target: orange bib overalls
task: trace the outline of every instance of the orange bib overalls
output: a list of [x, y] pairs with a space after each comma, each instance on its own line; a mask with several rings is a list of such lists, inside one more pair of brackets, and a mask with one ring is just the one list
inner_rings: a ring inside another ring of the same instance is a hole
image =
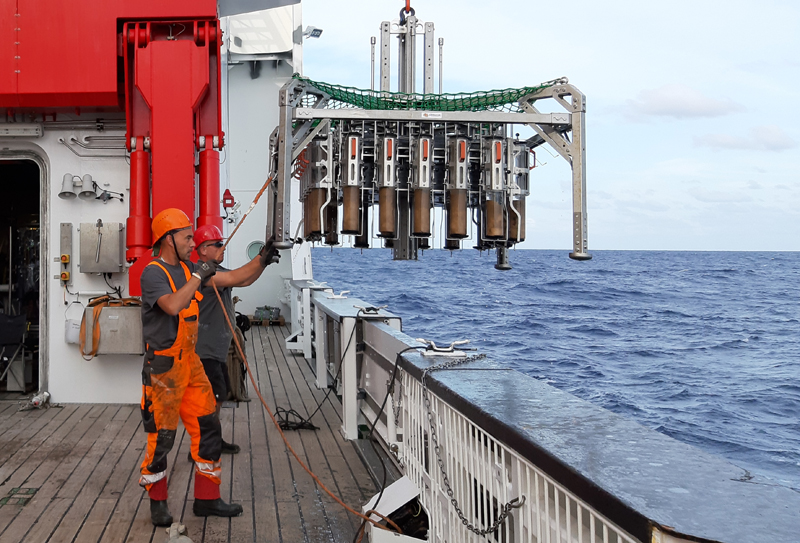
[[[147, 489], [151, 499], [167, 500], [166, 472], [167, 468], [167, 456], [174, 445], [179, 416], [191, 438], [191, 454], [195, 462], [195, 497], [199, 499], [219, 499], [220, 461], [222, 443], [220, 422], [216, 413], [216, 401], [200, 360], [194, 349], [197, 341], [200, 292], [196, 292], [188, 307], [178, 313], [178, 329], [175, 341], [169, 348], [156, 351], [147, 346], [143, 371], [143, 395], [141, 405], [144, 428], [147, 433], [147, 450], [141, 469], [139, 484]], [[147, 265], [157, 265], [166, 274], [173, 293], [177, 291], [174, 281], [167, 269], [156, 260]], [[187, 265], [180, 262], [188, 282], [192, 278]]]

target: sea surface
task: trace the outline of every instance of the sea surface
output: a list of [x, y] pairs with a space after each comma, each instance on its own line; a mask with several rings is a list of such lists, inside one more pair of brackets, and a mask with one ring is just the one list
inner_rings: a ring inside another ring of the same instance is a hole
[[392, 261], [390, 250], [313, 249], [314, 278], [374, 305], [388, 304], [388, 310], [402, 317], [405, 333], [443, 343], [465, 338], [498, 361], [676, 439], [724, 457], [747, 470], [800, 490], [800, 253], [731, 252], [596, 251], [591, 262], [574, 262], [562, 251], [511, 251], [512, 271], [494, 270], [494, 253], [426, 251], [418, 261]]

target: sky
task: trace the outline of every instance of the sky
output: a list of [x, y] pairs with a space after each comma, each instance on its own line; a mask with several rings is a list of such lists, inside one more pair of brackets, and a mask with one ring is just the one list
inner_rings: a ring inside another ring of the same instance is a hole
[[[725, 250], [800, 251], [800, 1], [705, 0], [661, 2], [575, 0], [569, 3], [519, 0], [413, 0], [411, 5], [420, 21], [435, 23], [436, 37], [444, 38], [444, 92], [464, 92], [526, 86], [564, 76], [587, 96], [587, 189], [590, 250]], [[363, 88], [370, 87], [370, 36], [377, 36], [380, 21], [398, 19], [403, 0], [368, 0], [350, 3], [327, 0], [302, 0], [304, 24], [323, 28], [322, 37], [305, 41], [303, 72], [312, 79]], [[537, 150], [538, 167], [531, 172], [527, 238], [521, 249], [571, 249], [571, 185], [569, 165], [553, 151]]]

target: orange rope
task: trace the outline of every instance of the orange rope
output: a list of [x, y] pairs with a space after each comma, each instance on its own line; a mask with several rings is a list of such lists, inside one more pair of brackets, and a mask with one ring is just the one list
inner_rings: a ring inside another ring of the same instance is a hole
[[406, 6], [405, 11], [406, 13], [410, 13], [411, 9], [410, 0], [406, 0]]
[[223, 246], [223, 250], [226, 247], [241, 225], [245, 220], [249, 214], [253, 209], [268, 186], [270, 185], [276, 175], [274, 174], [270, 176], [257, 194], [250, 207], [236, 226], [231, 234], [225, 242]]
[[[233, 338], [238, 352], [245, 364], [249, 376], [255, 390], [263, 406], [278, 430], [287, 448], [302, 467], [325, 492], [349, 512], [371, 523], [380, 528], [388, 531], [388, 529], [377, 522], [351, 508], [329, 490], [299, 457], [289, 443], [283, 431], [263, 397], [257, 385], [247, 359], [235, 333], [233, 326], [228, 315], [227, 311], [223, 311], [227, 324], [233, 334]], [[215, 292], [218, 301], [221, 307], [225, 307], [212, 276], [210, 283]], [[383, 518], [388, 522], [402, 535], [402, 530], [393, 521], [380, 515]]]

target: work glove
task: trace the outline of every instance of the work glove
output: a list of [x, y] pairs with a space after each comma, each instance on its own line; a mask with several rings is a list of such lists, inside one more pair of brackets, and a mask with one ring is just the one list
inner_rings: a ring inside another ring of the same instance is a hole
[[270, 264], [274, 264], [279, 262], [280, 256], [278, 250], [274, 245], [274, 238], [270, 238], [264, 246], [259, 253], [260, 261], [261, 266], [265, 268]]
[[213, 260], [205, 262], [198, 262], [195, 272], [199, 277], [202, 284], [205, 284], [207, 280], [215, 274], [217, 265]]

